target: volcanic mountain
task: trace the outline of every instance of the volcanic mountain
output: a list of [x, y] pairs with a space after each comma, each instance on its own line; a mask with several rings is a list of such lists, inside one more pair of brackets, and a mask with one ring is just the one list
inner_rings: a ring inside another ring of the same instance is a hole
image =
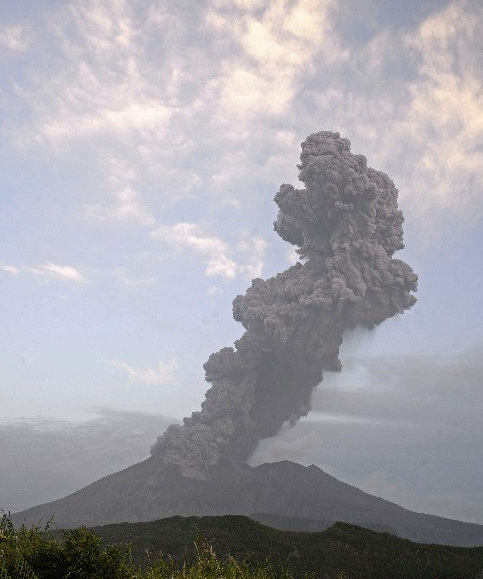
[[325, 527], [331, 522], [341, 521], [375, 529], [389, 529], [402, 538], [428, 543], [439, 543], [457, 546], [483, 546], [483, 526], [413, 512], [388, 501], [366, 493], [329, 475], [313, 465], [307, 467], [288, 461], [263, 464], [254, 468], [244, 464], [221, 464], [195, 477], [185, 476], [178, 465], [164, 463], [151, 458], [114, 474], [107, 476], [80, 490], [61, 499], [28, 509], [12, 516], [15, 523], [38, 524], [46, 523], [52, 516], [58, 528], [70, 528], [81, 525], [97, 526], [111, 523], [149, 521], [177, 515], [194, 516], [236, 514], [251, 515], [277, 527], [293, 526], [295, 518], [299, 530], [314, 530], [315, 520]]

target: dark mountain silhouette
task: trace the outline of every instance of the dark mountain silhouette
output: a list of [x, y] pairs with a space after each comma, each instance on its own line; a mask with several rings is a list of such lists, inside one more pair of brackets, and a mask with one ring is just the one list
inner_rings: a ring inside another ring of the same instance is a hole
[[[178, 465], [162, 463], [151, 458], [121, 471], [106, 477], [60, 500], [34, 507], [12, 516], [15, 523], [44, 524], [53, 516], [57, 528], [72, 528], [80, 525], [93, 526], [124, 522], [150, 521], [171, 516], [200, 516], [233, 514], [248, 515], [259, 513], [253, 518], [272, 516], [272, 526], [279, 527], [284, 517], [286, 525], [297, 524], [299, 530], [314, 530], [314, 521], [327, 522], [340, 521], [374, 529], [390, 529], [400, 537], [424, 543], [438, 543], [457, 546], [483, 546], [483, 526], [410, 511], [388, 501], [368, 494], [329, 475], [314, 465], [307, 467], [288, 461], [263, 464], [257, 467], [245, 465], [223, 464], [205, 471], [203, 479], [184, 476]], [[295, 523], [287, 518], [298, 519]]]

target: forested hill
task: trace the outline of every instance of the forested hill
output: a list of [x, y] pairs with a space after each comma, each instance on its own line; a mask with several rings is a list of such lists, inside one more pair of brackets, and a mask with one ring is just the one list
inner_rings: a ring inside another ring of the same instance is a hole
[[314, 573], [316, 577], [335, 577], [341, 570], [351, 579], [471, 579], [483, 576], [483, 547], [466, 548], [414, 543], [389, 534], [377, 532], [345, 523], [337, 523], [325, 531], [309, 533], [277, 530], [263, 525], [247, 517], [230, 515], [209, 517], [173, 517], [150, 522], [115, 524], [92, 528], [93, 532], [100, 535], [105, 545], [131, 541], [135, 559], [140, 561], [145, 557], [146, 549], [159, 551], [180, 561], [194, 556], [194, 542], [197, 536], [203, 536], [214, 548], [217, 554], [222, 557], [229, 553], [239, 560], [248, 557], [259, 562], [268, 558], [275, 565], [281, 564], [300, 577], [306, 572]]

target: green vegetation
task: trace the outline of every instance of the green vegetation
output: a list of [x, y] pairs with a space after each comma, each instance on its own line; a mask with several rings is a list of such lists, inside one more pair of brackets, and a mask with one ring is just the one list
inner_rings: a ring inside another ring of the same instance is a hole
[[81, 528], [65, 532], [23, 527], [15, 529], [7, 515], [0, 519], [0, 579], [273, 579], [277, 578], [288, 579], [308, 576], [326, 579], [468, 579], [483, 578], [483, 547], [463, 548], [418, 544], [389, 535], [338, 522], [325, 532], [311, 533], [279, 531], [262, 525], [246, 517], [238, 516], [210, 517], [174, 517], [152, 522], [109, 525], [92, 529]]
[[342, 572], [351, 579], [475, 579], [483, 569], [483, 547], [467, 548], [420, 544], [385, 533], [377, 532], [346, 523], [337, 523], [325, 531], [312, 533], [280, 531], [263, 525], [247, 517], [227, 515], [220, 517], [173, 517], [151, 522], [114, 524], [94, 528], [93, 531], [101, 537], [105, 545], [131, 541], [133, 557], [138, 562], [146, 548], [167, 553], [177, 561], [185, 560], [192, 561], [196, 555], [192, 547], [198, 531], [204, 536], [218, 556], [222, 558], [229, 552], [238, 562], [247, 557], [259, 564], [268, 559], [276, 565], [282, 565], [298, 578], [307, 572], [317, 577], [336, 577]]
[[133, 562], [129, 544], [102, 547], [101, 538], [85, 527], [65, 532], [61, 541], [47, 529], [21, 527], [17, 531], [8, 516], [4, 515], [0, 520], [0, 579], [280, 579], [292, 579], [291, 573], [266, 561], [262, 564], [255, 565], [247, 560], [240, 562], [230, 556], [218, 558], [210, 545], [199, 536], [194, 545], [195, 556], [189, 564], [177, 562], [173, 559], [150, 551], [145, 552], [145, 560], [142, 566]]
[[81, 528], [66, 532], [63, 542], [50, 538], [48, 528], [42, 530], [36, 527], [15, 529], [8, 515], [3, 515], [0, 521], [0, 579], [133, 579], [139, 577], [132, 573], [132, 567], [128, 562], [126, 547], [116, 546], [102, 547], [100, 538], [85, 528]]

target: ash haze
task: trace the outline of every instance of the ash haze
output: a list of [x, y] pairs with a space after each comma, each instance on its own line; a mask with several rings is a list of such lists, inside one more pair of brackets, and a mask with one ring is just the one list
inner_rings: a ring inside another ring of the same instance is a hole
[[94, 478], [106, 474], [99, 465], [111, 454], [113, 469], [126, 465], [118, 458], [121, 445], [130, 461], [143, 458], [166, 425], [198, 408], [206, 393], [203, 366], [210, 354], [240, 338], [240, 327], [231, 317], [231, 302], [257, 278], [267, 279], [295, 264], [297, 256], [271, 229], [278, 210], [272, 200], [281, 183], [297, 183], [299, 147], [308, 135], [326, 129], [350, 140], [352, 153], [365, 155], [369, 165], [389, 175], [399, 190], [399, 206], [405, 214], [405, 249], [396, 255], [419, 273], [418, 305], [371, 331], [356, 329], [340, 349], [341, 374], [327, 374], [313, 399], [313, 411], [290, 430], [260, 443], [250, 461], [287, 459], [316, 464], [341, 479], [410, 508], [481, 523], [483, 436], [480, 417], [483, 404], [480, 355], [483, 338], [482, 277], [483, 155], [481, 36], [483, 9], [479, 1], [406, 1], [403, 9], [383, 1], [249, 0], [193, 2], [28, 0], [0, 5], [0, 116], [1, 120], [0, 289], [3, 305], [0, 322], [0, 464], [0, 506], [16, 510], [50, 499], [48, 474], [40, 474], [38, 497], [31, 485], [41, 463], [58, 469], [58, 491], [64, 493], [86, 484], [85, 469], [60, 452], [60, 444], [85, 457], [72, 438], [86, 440], [91, 453], [88, 471]]

